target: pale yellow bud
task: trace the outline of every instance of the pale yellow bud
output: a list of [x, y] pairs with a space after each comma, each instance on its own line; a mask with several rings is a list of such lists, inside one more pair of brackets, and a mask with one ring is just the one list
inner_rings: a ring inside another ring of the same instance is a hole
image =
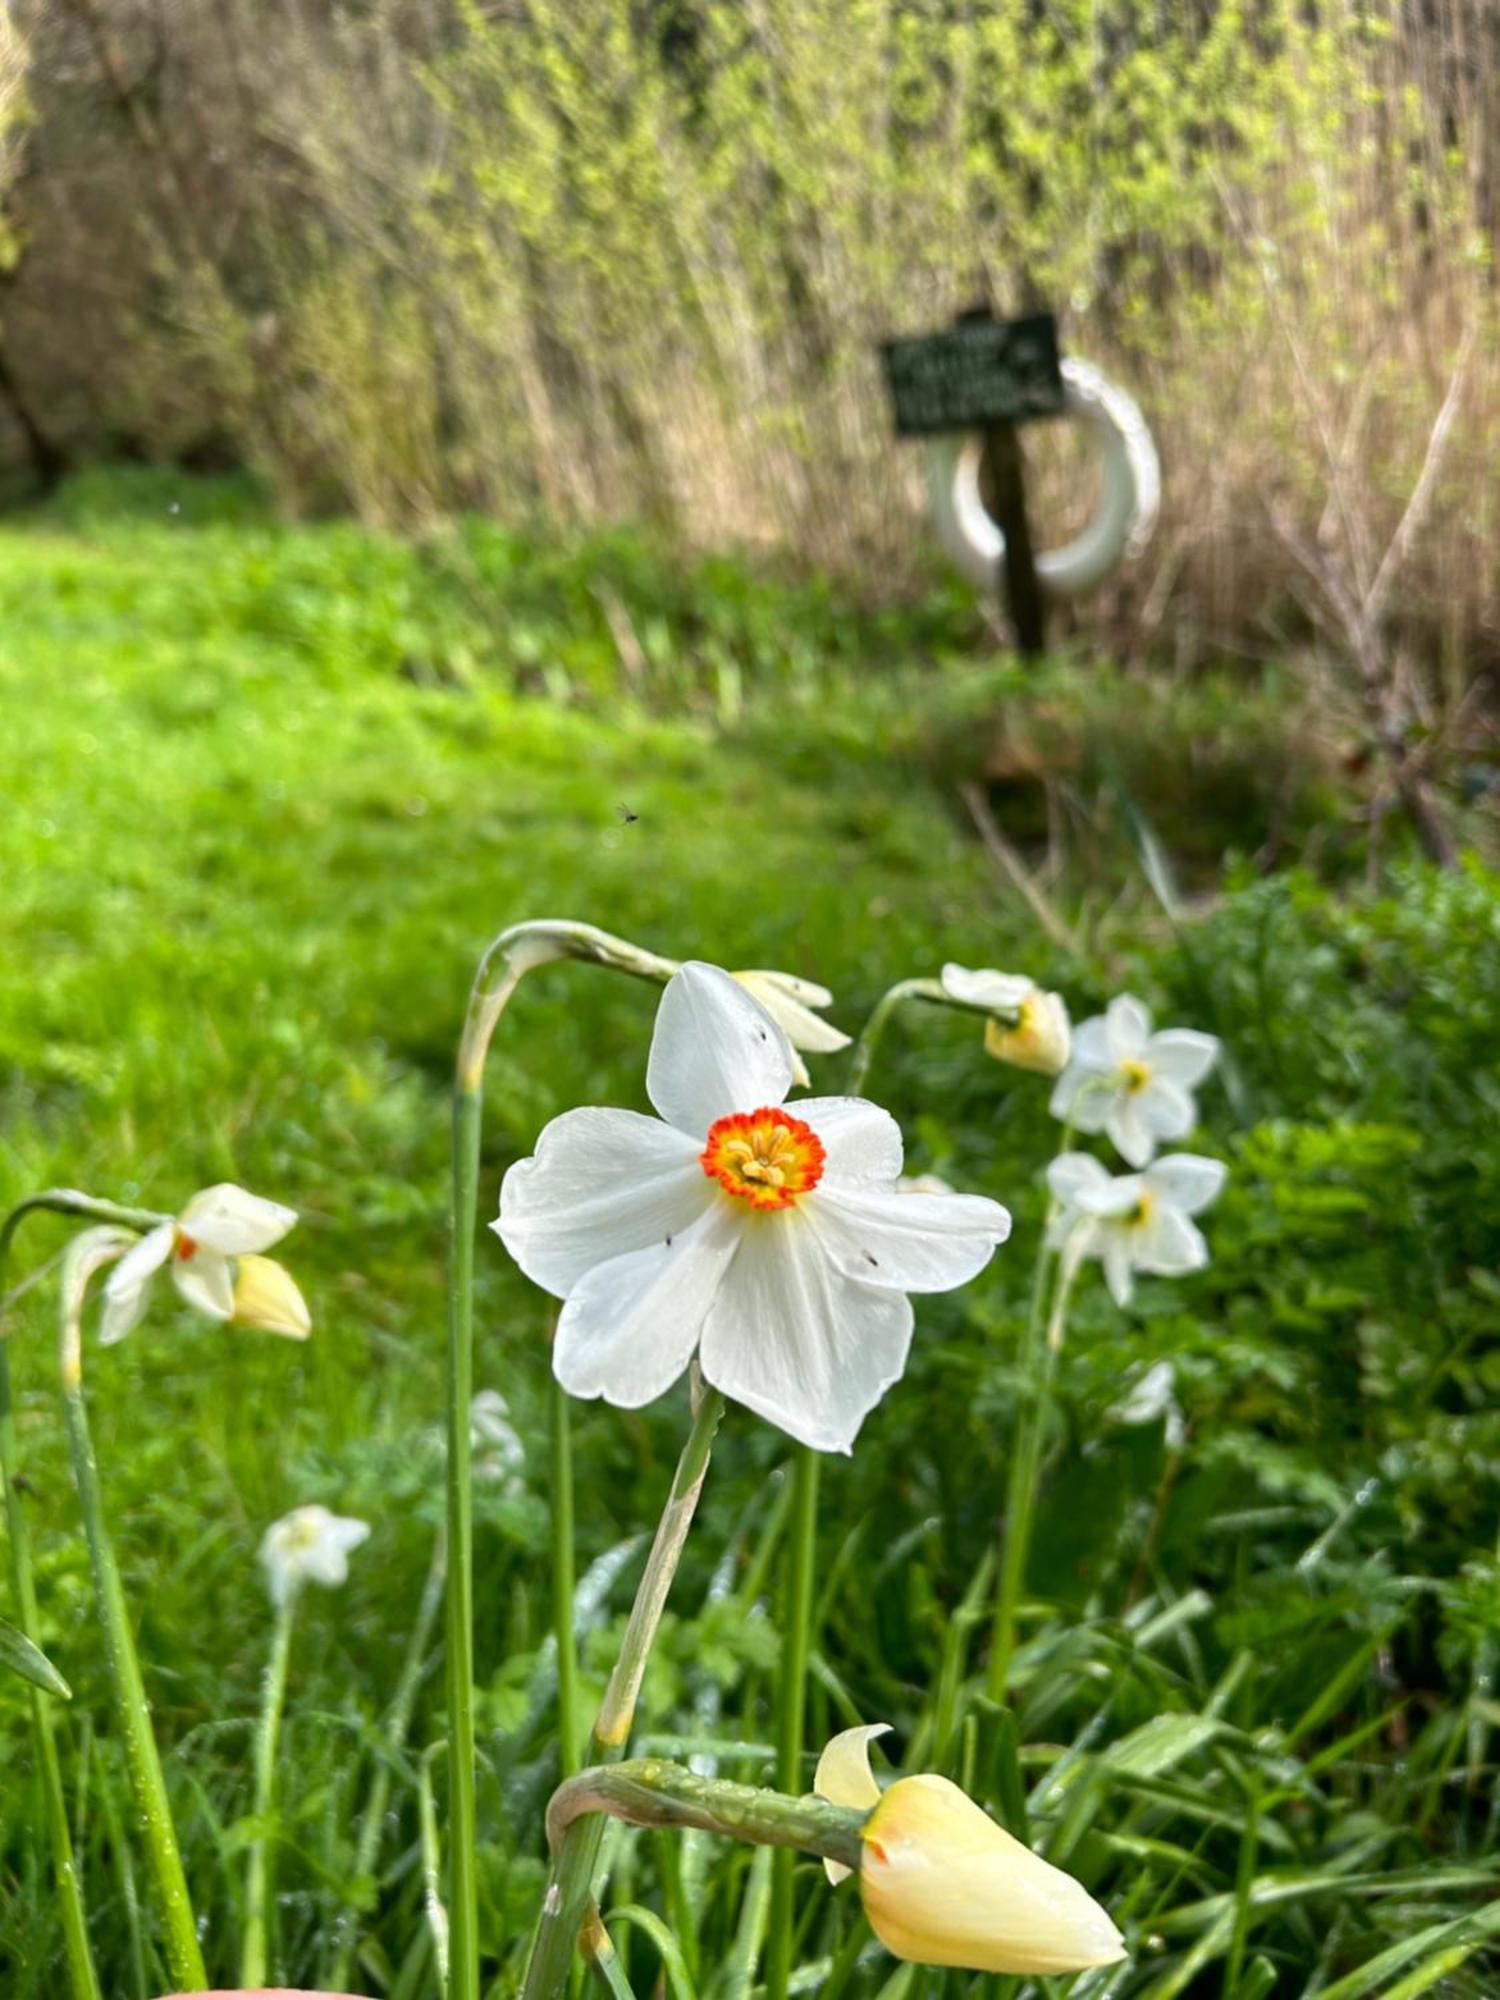
[[1020, 1068], [1048, 1075], [1058, 1075], [1067, 1065], [1071, 1051], [1071, 1026], [1066, 1006], [1060, 996], [1034, 987], [1019, 1005], [1019, 1021], [1012, 1027], [993, 1017], [986, 1023], [985, 1044], [987, 1051], [998, 1060]]
[[880, 1799], [862, 1830], [861, 1896], [872, 1927], [882, 1944], [897, 1957], [917, 1963], [999, 1973], [1063, 1973], [1115, 1963], [1126, 1956], [1121, 1935], [1105, 1911], [1074, 1878], [1041, 1859], [994, 1822], [952, 1782], [935, 1774], [899, 1779]]
[[791, 1043], [794, 1081], [803, 1088], [810, 1087], [810, 1078], [800, 1052], [831, 1053], [848, 1046], [850, 1037], [813, 1011], [832, 1005], [832, 992], [815, 983], [784, 972], [752, 969], [734, 972], [731, 976], [768, 1011]]
[[273, 1259], [248, 1253], [237, 1258], [231, 1324], [252, 1330], [263, 1331], [295, 1339], [307, 1339], [311, 1329], [310, 1313], [297, 1285], [285, 1268]]

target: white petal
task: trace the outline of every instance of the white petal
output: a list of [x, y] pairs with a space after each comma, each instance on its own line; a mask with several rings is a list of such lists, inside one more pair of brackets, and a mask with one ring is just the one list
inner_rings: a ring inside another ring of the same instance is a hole
[[1134, 1260], [1138, 1269], [1162, 1276], [1178, 1275], [1203, 1268], [1210, 1261], [1207, 1245], [1198, 1227], [1181, 1211], [1162, 1202], [1153, 1210], [1136, 1246]]
[[179, 1231], [197, 1243], [230, 1256], [264, 1251], [285, 1236], [298, 1220], [296, 1210], [254, 1195], [233, 1184], [225, 1182], [194, 1195], [179, 1218]]
[[682, 1375], [698, 1343], [704, 1321], [739, 1246], [750, 1214], [744, 1205], [718, 1193], [714, 1207], [679, 1234], [596, 1266], [571, 1290], [557, 1326], [552, 1363], [558, 1380], [571, 1396], [602, 1397], [618, 1408], [638, 1408], [660, 1397]]
[[848, 1277], [879, 1287], [922, 1293], [946, 1291], [965, 1284], [979, 1272], [1010, 1233], [1011, 1216], [1001, 1205], [982, 1196], [926, 1194], [872, 1188], [840, 1189], [825, 1184], [805, 1199], [805, 1213], [835, 1265]]
[[[816, 1768], [813, 1790], [815, 1794], [833, 1804], [856, 1808], [873, 1808], [879, 1801], [881, 1793], [870, 1766], [868, 1745], [871, 1741], [890, 1731], [891, 1724], [853, 1726], [834, 1736], [824, 1748]], [[853, 1872], [844, 1864], [825, 1858], [823, 1864], [828, 1880], [836, 1886]]]
[[900, 1128], [889, 1113], [865, 1099], [846, 1097], [800, 1099], [794, 1106], [795, 1114], [810, 1126], [825, 1146], [824, 1182], [844, 1185], [891, 1184], [900, 1176], [903, 1163], [903, 1145]]
[[113, 1268], [105, 1284], [100, 1336], [101, 1344], [111, 1344], [123, 1338], [139, 1323], [148, 1303], [152, 1280], [170, 1255], [175, 1237], [175, 1225], [165, 1222], [142, 1237]]
[[1133, 1288], [1133, 1262], [1131, 1241], [1123, 1229], [1110, 1231], [1102, 1240], [1102, 1257], [1106, 1283], [1117, 1304], [1123, 1307], [1129, 1303]]
[[1151, 1037], [1144, 1056], [1154, 1072], [1189, 1090], [1204, 1079], [1213, 1067], [1219, 1055], [1220, 1043], [1217, 1037], [1191, 1030], [1165, 1030]]
[[1100, 1198], [1109, 1187], [1112, 1179], [1103, 1164], [1092, 1155], [1080, 1152], [1070, 1152], [1056, 1157], [1048, 1166], [1046, 1176], [1050, 1190], [1056, 1200], [1070, 1207], [1083, 1207], [1085, 1197]]
[[1138, 1168], [1144, 1167], [1151, 1159], [1155, 1151], [1155, 1137], [1141, 1110], [1143, 1092], [1106, 1099], [1104, 1128], [1115, 1147], [1129, 1164]]
[[792, 1082], [795, 1067], [785, 1034], [764, 1007], [726, 972], [717, 967], [692, 960], [682, 966], [667, 985], [659, 1007], [648, 1064], [647, 1093], [663, 1119], [699, 1140], [719, 1117], [781, 1104]]
[[233, 1273], [229, 1259], [218, 1250], [204, 1247], [187, 1257], [174, 1255], [171, 1266], [173, 1279], [181, 1296], [196, 1310], [215, 1320], [227, 1320], [232, 1316], [234, 1303]]
[[824, 1451], [849, 1451], [864, 1416], [903, 1372], [912, 1333], [912, 1310], [904, 1295], [851, 1281], [835, 1268], [799, 1210], [753, 1216], [704, 1326], [699, 1360], [708, 1381], [805, 1445]]
[[1116, 1096], [1112, 1090], [1101, 1086], [1100, 1078], [1104, 1072], [1079, 1060], [1075, 1049], [1074, 1057], [1058, 1078], [1049, 1103], [1051, 1115], [1070, 1124], [1080, 1132], [1093, 1133], [1103, 1130]]
[[1190, 1215], [1198, 1213], [1216, 1199], [1227, 1179], [1227, 1170], [1221, 1162], [1198, 1155], [1175, 1153], [1166, 1155], [1154, 1162], [1145, 1175], [1145, 1185], [1173, 1206]]
[[1073, 1038], [1073, 1060], [1084, 1069], [1099, 1072], [1108, 1072], [1114, 1068], [1117, 1060], [1111, 1047], [1108, 1018], [1102, 1015], [1093, 1017], [1077, 1026]]
[[1002, 1012], [1015, 1012], [1033, 989], [1034, 983], [1029, 977], [990, 970], [972, 970], [951, 962], [943, 966], [940, 984], [949, 996], [964, 1005]]
[[347, 1580], [349, 1570], [348, 1553], [366, 1540], [370, 1532], [369, 1524], [358, 1520], [330, 1515], [323, 1525], [323, 1531], [305, 1552], [302, 1567], [306, 1577], [330, 1587], [339, 1586]]
[[1150, 1015], [1146, 1008], [1131, 995], [1120, 995], [1110, 1001], [1105, 1016], [1108, 1043], [1112, 1062], [1117, 1064], [1141, 1057], [1150, 1035]]
[[1191, 1132], [1196, 1122], [1196, 1104], [1188, 1092], [1166, 1077], [1155, 1075], [1133, 1096], [1137, 1114], [1144, 1127], [1157, 1139], [1181, 1139]]
[[699, 1145], [671, 1126], [632, 1111], [584, 1106], [552, 1120], [540, 1134], [535, 1155], [512, 1165], [502, 1183], [499, 1216], [492, 1226], [525, 1274], [549, 1293], [565, 1298], [588, 1269], [686, 1230], [715, 1198], [718, 1190], [699, 1165]]

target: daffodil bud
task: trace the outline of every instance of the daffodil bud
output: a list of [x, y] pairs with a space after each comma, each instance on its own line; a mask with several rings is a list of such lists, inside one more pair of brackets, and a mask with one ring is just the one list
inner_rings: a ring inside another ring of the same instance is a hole
[[312, 1327], [308, 1307], [296, 1283], [280, 1263], [263, 1255], [247, 1254], [237, 1258], [230, 1323], [252, 1330], [267, 1332], [299, 1340], [307, 1338]]
[[791, 1043], [794, 1081], [804, 1088], [810, 1087], [810, 1078], [800, 1052], [831, 1053], [848, 1046], [850, 1037], [825, 1020], [815, 1010], [828, 1008], [834, 999], [829, 989], [789, 973], [753, 969], [734, 972], [731, 976], [767, 1010]]
[[897, 1957], [917, 1963], [999, 1973], [1065, 1973], [1114, 1963], [1125, 1956], [1122, 1937], [1107, 1913], [1074, 1878], [1045, 1861], [995, 1823], [951, 1781], [933, 1773], [899, 1779], [883, 1796], [863, 1828], [860, 1891], [875, 1936]]
[[1033, 987], [1020, 1004], [1018, 1022], [1012, 1027], [993, 1017], [986, 1023], [985, 1044], [988, 1053], [1006, 1064], [1047, 1075], [1057, 1075], [1065, 1069], [1071, 1055], [1071, 1030], [1067, 1007], [1059, 995]]
[[[917, 1963], [999, 1973], [1062, 1973], [1115, 1963], [1125, 1956], [1122, 1937], [1107, 1914], [1075, 1879], [1043, 1860], [995, 1823], [952, 1782], [932, 1773], [903, 1778], [882, 1795], [870, 1769], [868, 1743], [888, 1726], [869, 1724], [841, 1732], [825, 1747], [814, 1778], [817, 1795], [835, 1805], [872, 1809], [861, 1830], [860, 1893], [873, 1931], [896, 1957]], [[824, 1861], [831, 1882], [849, 1873], [838, 1862]]]

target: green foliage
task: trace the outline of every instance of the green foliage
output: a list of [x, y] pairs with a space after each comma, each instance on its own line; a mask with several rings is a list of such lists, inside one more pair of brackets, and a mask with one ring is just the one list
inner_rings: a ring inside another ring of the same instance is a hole
[[[444, 1735], [440, 1671], [426, 1675], [374, 1881], [354, 1880], [354, 1834], [439, 1520], [446, 1075], [471, 964], [491, 930], [522, 913], [590, 916], [648, 944], [823, 977], [853, 1028], [889, 979], [955, 959], [1029, 969], [1061, 986], [1079, 1018], [1120, 987], [1225, 1039], [1232, 1065], [1193, 1143], [1230, 1161], [1229, 1189], [1206, 1220], [1215, 1261], [1193, 1280], [1145, 1282], [1128, 1313], [1086, 1280], [1065, 1343], [1009, 1710], [983, 1694], [986, 1618], [1049, 1120], [1046, 1084], [986, 1061], [974, 1022], [922, 1011], [892, 1029], [871, 1087], [901, 1118], [912, 1164], [1009, 1202], [1016, 1238], [967, 1293], [922, 1301], [910, 1373], [822, 1481], [811, 1742], [847, 1721], [890, 1719], [901, 1767], [945, 1769], [1104, 1897], [1133, 1943], [1119, 1999], [1430, 1991], [1477, 2000], [1495, 1983], [1496, 1299], [1500, 1292], [1500, 1133], [1491, 1042], [1500, 1002], [1500, 886], [1489, 872], [1402, 871], [1388, 894], [1334, 893], [1308, 875], [1240, 879], [1175, 935], [1137, 884], [1087, 927], [1086, 958], [1045, 947], [933, 783], [917, 725], [861, 688], [861, 648], [922, 651], [929, 702], [975, 703], [951, 603], [851, 635], [835, 600], [726, 568], [675, 574], [635, 537], [561, 550], [475, 528], [414, 552], [345, 527], [273, 529], [239, 491], [143, 481], [127, 507], [97, 482], [0, 542], [11, 797], [0, 830], [0, 1197], [56, 1181], [167, 1207], [223, 1176], [296, 1204], [304, 1218], [286, 1246], [317, 1323], [305, 1348], [202, 1326], [160, 1295], [145, 1326], [85, 1363], [102, 1472], [213, 1972], [235, 1963], [252, 1726], [270, 1619], [253, 1552], [270, 1519], [315, 1498], [376, 1523], [341, 1594], [306, 1593], [292, 1666], [274, 1964], [302, 1984], [326, 1974], [341, 1910], [359, 1913], [356, 1987], [409, 2000], [436, 1992], [419, 1854], [423, 1754]], [[480, 1382], [504, 1391], [525, 1452], [487, 1465], [477, 1491], [481, 1909], [487, 1963], [508, 1991], [541, 1890], [541, 1814], [556, 1777], [556, 1664], [549, 1637], [546, 1308], [485, 1236], [479, 1255]], [[709, 1757], [731, 1778], [769, 1773], [787, 1508], [785, 1440], [731, 1410], [642, 1702], [643, 1747]], [[130, 1871], [127, 1797], [62, 1453], [46, 1281], [15, 1302], [13, 1354], [48, 1651], [75, 1692], [58, 1722], [105, 1987], [144, 2000], [164, 1985]], [[569, 966], [528, 980], [496, 1046], [486, 1115], [484, 1202], [547, 1117], [575, 1102], [640, 1103], [651, 994]], [[764, 1938], [766, 1877], [747, 1852], [622, 1832], [611, 1836], [618, 1946], [634, 1985], [726, 1996]], [[575, 1406], [582, 1699], [597, 1698], [685, 1422], [677, 1395], [642, 1413]], [[0, 1982], [18, 2000], [55, 1993], [59, 1945], [18, 1684], [0, 1680]], [[811, 1866], [799, 1871], [797, 1956], [811, 1989], [875, 1996], [892, 1968]], [[659, 651], [637, 697], [586, 609], [601, 576]], [[1078, 674], [1058, 685], [1100, 739], [1125, 730], [1121, 695]], [[741, 652], [743, 711], [722, 713], [705, 633]], [[543, 699], [546, 661], [574, 618], [593, 645], [566, 659], [568, 704]], [[61, 1238], [45, 1220], [21, 1236], [22, 1269], [42, 1264]], [[982, 1990], [957, 1974], [926, 1985], [933, 2000]], [[492, 582], [478, 613], [457, 550]]]

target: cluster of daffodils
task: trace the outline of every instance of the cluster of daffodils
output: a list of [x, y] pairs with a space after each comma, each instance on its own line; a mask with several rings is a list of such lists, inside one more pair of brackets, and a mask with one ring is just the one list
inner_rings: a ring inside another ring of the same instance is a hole
[[169, 1266], [174, 1285], [185, 1302], [207, 1318], [300, 1340], [311, 1330], [308, 1309], [297, 1284], [281, 1264], [262, 1254], [281, 1240], [297, 1222], [296, 1211], [225, 1182], [196, 1194], [175, 1220], [163, 1222], [140, 1238], [115, 1266], [105, 1286], [100, 1339], [106, 1345], [123, 1339], [144, 1317], [158, 1273]]
[[1156, 1157], [1158, 1144], [1187, 1137], [1198, 1121], [1193, 1089], [1208, 1076], [1220, 1052], [1216, 1037], [1186, 1029], [1152, 1032], [1150, 1014], [1139, 1001], [1125, 994], [1111, 1001], [1104, 1015], [1084, 1022], [1074, 1035], [1071, 1058], [1055, 1086], [1050, 1109], [1072, 1129], [1106, 1135], [1134, 1171], [1114, 1176], [1092, 1155], [1069, 1151], [1057, 1156], [1047, 1172], [1055, 1209], [1049, 1228], [1049, 1243], [1071, 1259], [1098, 1258], [1112, 1296], [1122, 1306], [1130, 1301], [1136, 1274], [1172, 1276], [1202, 1268], [1208, 1261], [1207, 1245], [1193, 1218], [1214, 1201], [1225, 1181], [1221, 1162], [1182, 1152]]
[[902, 1190], [903, 1141], [894, 1119], [862, 1097], [811, 1097], [786, 1105], [797, 1064], [784, 1026], [747, 985], [712, 965], [689, 961], [667, 983], [657, 1017], [645, 1082], [657, 1118], [622, 1109], [578, 1108], [549, 1123], [533, 1155], [511, 1167], [504, 1180], [496, 1230], [524, 1273], [564, 1302], [552, 1351], [555, 1374], [568, 1392], [633, 1409], [656, 1399], [681, 1377], [695, 1354], [706, 1382], [813, 1449], [848, 1452], [864, 1416], [904, 1371], [913, 1325], [909, 1294], [946, 1291], [971, 1280], [1010, 1233], [1009, 1212], [985, 1197]]

